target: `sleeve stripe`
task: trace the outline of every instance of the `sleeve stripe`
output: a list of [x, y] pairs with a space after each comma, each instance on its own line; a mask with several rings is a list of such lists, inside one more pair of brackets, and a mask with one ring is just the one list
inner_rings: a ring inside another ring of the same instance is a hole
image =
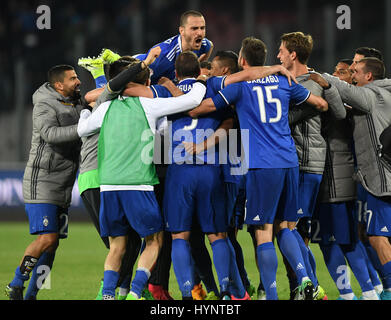
[[310, 96], [311, 92], [309, 91], [305, 99], [304, 100], [300, 102], [295, 104], [295, 105], [299, 105], [303, 103], [308, 100], [309, 96]]
[[221, 91], [217, 92], [219, 93], [222, 98], [223, 98], [227, 105], [229, 105], [230, 104], [226, 98], [222, 93]]
[[155, 95], [155, 97], [159, 97], [158, 93], [155, 87], [154, 86], [150, 86], [150, 88], [154, 91]]
[[227, 76], [223, 76], [223, 78], [221, 84], [221, 89], [224, 89], [226, 87], [225, 84], [225, 80]]

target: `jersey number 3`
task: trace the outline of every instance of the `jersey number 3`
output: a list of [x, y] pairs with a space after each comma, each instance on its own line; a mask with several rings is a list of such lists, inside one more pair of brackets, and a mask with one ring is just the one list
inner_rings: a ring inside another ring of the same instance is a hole
[[262, 87], [258, 86], [256, 86], [252, 89], [257, 93], [258, 103], [259, 105], [261, 122], [264, 123], [275, 123], [279, 121], [280, 121], [282, 115], [281, 102], [278, 98], [273, 98], [272, 93], [273, 90], [277, 90], [279, 86], [265, 86], [266, 98], [267, 103], [272, 104], [270, 103], [274, 103], [276, 106], [276, 116], [275, 118], [271, 118], [267, 121], [265, 105], [265, 101], [263, 92]]

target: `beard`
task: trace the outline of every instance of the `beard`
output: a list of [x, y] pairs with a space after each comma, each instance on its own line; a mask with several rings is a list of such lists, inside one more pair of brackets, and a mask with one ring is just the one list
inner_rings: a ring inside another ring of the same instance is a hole
[[81, 97], [81, 93], [79, 88], [75, 88], [70, 95], [70, 98], [74, 101], [76, 101], [80, 99]]

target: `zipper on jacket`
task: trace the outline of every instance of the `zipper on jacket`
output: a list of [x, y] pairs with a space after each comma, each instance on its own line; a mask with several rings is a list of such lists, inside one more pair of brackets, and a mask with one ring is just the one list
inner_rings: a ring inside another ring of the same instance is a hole
[[378, 151], [379, 147], [376, 140], [376, 131], [374, 127], [372, 115], [371, 114], [367, 114], [366, 118], [367, 118], [368, 127], [373, 148], [375, 152], [377, 165], [380, 175], [381, 188], [381, 192], [387, 192], [387, 186], [385, 174], [384, 169], [380, 160]]

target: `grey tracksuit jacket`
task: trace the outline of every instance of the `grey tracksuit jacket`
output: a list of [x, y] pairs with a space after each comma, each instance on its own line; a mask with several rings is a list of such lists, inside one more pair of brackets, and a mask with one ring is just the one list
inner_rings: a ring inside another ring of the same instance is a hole
[[355, 167], [354, 166], [352, 124], [350, 119], [337, 120], [329, 111], [322, 116], [322, 134], [324, 137], [327, 145], [325, 169], [318, 196], [319, 201], [325, 203], [331, 203], [351, 201], [356, 199], [356, 183], [353, 178]]
[[32, 116], [33, 126], [31, 146], [29, 157], [25, 170], [23, 180], [23, 195], [25, 203], [48, 203], [57, 205], [65, 208], [69, 206], [71, 202], [71, 195], [79, 163], [80, 144], [81, 144], [77, 131], [77, 126], [81, 110], [83, 107], [80, 100], [74, 103], [70, 98], [66, 98], [52, 88], [48, 83], [44, 83], [33, 95], [33, 104], [34, 104]]
[[[323, 174], [324, 170], [326, 155], [326, 142], [321, 133], [321, 128], [322, 124], [321, 117], [321, 113], [305, 103], [291, 108], [289, 112], [289, 121], [293, 138], [295, 143], [299, 162], [300, 170], [306, 172], [316, 174]], [[298, 82], [306, 88], [312, 93], [318, 96], [323, 96], [329, 104], [329, 109], [334, 114], [337, 119], [341, 119], [345, 117], [346, 113], [341, 98], [338, 93], [338, 91], [335, 87], [325, 90], [315, 82], [308, 79], [309, 74], [305, 74], [297, 77]]]
[[391, 80], [387, 79], [374, 81], [362, 87], [358, 87], [350, 85], [328, 74], [323, 74], [324, 78], [332, 84], [337, 87], [342, 99], [354, 109], [353, 116], [353, 134], [355, 150], [357, 161], [357, 169], [356, 176], [364, 188], [373, 195], [378, 197], [391, 196], [391, 166], [381, 157], [381, 145], [379, 141], [379, 136], [384, 129], [391, 124]]

